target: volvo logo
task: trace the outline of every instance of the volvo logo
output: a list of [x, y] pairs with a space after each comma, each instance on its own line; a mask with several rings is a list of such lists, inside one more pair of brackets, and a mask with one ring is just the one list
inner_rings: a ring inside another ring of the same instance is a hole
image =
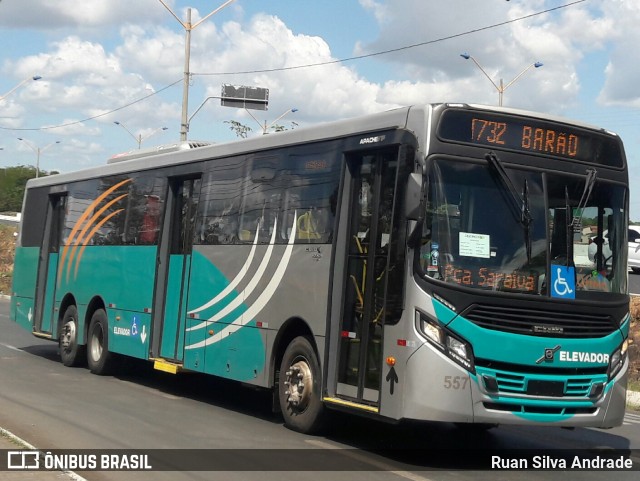
[[545, 348], [544, 353], [544, 355], [536, 361], [536, 364], [540, 364], [544, 362], [553, 362], [555, 353], [561, 349], [561, 345], [558, 345], [552, 348]]

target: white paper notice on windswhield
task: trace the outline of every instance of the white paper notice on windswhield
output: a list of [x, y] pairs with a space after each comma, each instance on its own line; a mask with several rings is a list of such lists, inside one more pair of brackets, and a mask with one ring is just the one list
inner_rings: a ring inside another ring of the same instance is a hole
[[482, 258], [490, 258], [491, 255], [490, 250], [490, 236], [485, 234], [478, 234], [474, 233], [460, 232], [459, 237], [459, 255], [462, 256]]

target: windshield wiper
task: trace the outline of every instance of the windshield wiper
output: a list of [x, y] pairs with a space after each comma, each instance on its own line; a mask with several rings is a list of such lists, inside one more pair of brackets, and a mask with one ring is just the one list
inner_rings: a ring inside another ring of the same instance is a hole
[[582, 195], [575, 209], [575, 214], [571, 214], [571, 209], [568, 188], [565, 184], [565, 201], [566, 217], [568, 221], [566, 234], [567, 240], [567, 255], [566, 253], [567, 266], [574, 266], [574, 262], [573, 258], [574, 254], [573, 237], [575, 229], [581, 226], [585, 208], [589, 200], [597, 178], [597, 170], [594, 168], [588, 168], [586, 172], [585, 184]]
[[[492, 169], [498, 174], [498, 178], [509, 193], [512, 203], [515, 208], [514, 214], [517, 221], [523, 226], [524, 230], [526, 250], [528, 263], [531, 263], [531, 225], [533, 221], [530, 210], [529, 203], [529, 192], [527, 180], [525, 178], [522, 197], [518, 192], [515, 186], [507, 174], [500, 160], [494, 152], [490, 152], [485, 155], [485, 158]], [[519, 211], [519, 218], [515, 213]]]
[[590, 197], [597, 178], [597, 170], [594, 168], [590, 168], [586, 170], [587, 176], [585, 182], [584, 190], [577, 207], [575, 212], [581, 217], [579, 217], [576, 215], [572, 216], [571, 222], [574, 226], [578, 226], [581, 222], [584, 214], [584, 210]]

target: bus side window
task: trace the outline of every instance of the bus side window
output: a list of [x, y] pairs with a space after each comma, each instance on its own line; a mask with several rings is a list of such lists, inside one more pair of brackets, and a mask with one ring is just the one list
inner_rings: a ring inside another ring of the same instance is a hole
[[146, 195], [146, 204], [143, 215], [138, 237], [139, 244], [150, 245], [156, 244], [158, 239], [160, 219], [160, 198], [156, 195]]
[[[250, 171], [245, 180], [244, 192], [245, 198], [240, 214], [240, 219], [238, 231], [238, 239], [244, 243], [253, 243], [257, 234], [259, 243], [269, 243], [272, 237], [273, 231], [280, 208], [281, 192], [276, 169], [262, 164], [256, 164], [256, 168]], [[274, 242], [279, 243], [277, 235]]]

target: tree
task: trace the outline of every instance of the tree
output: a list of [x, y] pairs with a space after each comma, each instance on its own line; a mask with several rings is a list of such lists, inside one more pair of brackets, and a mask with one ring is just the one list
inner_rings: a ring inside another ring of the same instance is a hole
[[[246, 138], [250, 132], [254, 131], [252, 128], [237, 121], [233, 120], [224, 121], [224, 123], [230, 124], [230, 130], [233, 130], [236, 134], [236, 136], [242, 138]], [[285, 131], [289, 129], [283, 125], [275, 124], [268, 127], [275, 132], [280, 132]], [[290, 129], [292, 130], [299, 126], [297, 123], [292, 121], [290, 124]]]
[[[29, 179], [36, 177], [36, 168], [32, 166], [16, 166], [0, 169], [0, 212], [19, 212], [21, 209], [26, 184]], [[45, 176], [50, 174], [41, 170], [39, 176]]]
[[224, 123], [230, 124], [230, 130], [234, 131], [237, 137], [246, 138], [247, 136], [252, 130], [251, 128], [239, 122], [234, 120], [224, 121]]

